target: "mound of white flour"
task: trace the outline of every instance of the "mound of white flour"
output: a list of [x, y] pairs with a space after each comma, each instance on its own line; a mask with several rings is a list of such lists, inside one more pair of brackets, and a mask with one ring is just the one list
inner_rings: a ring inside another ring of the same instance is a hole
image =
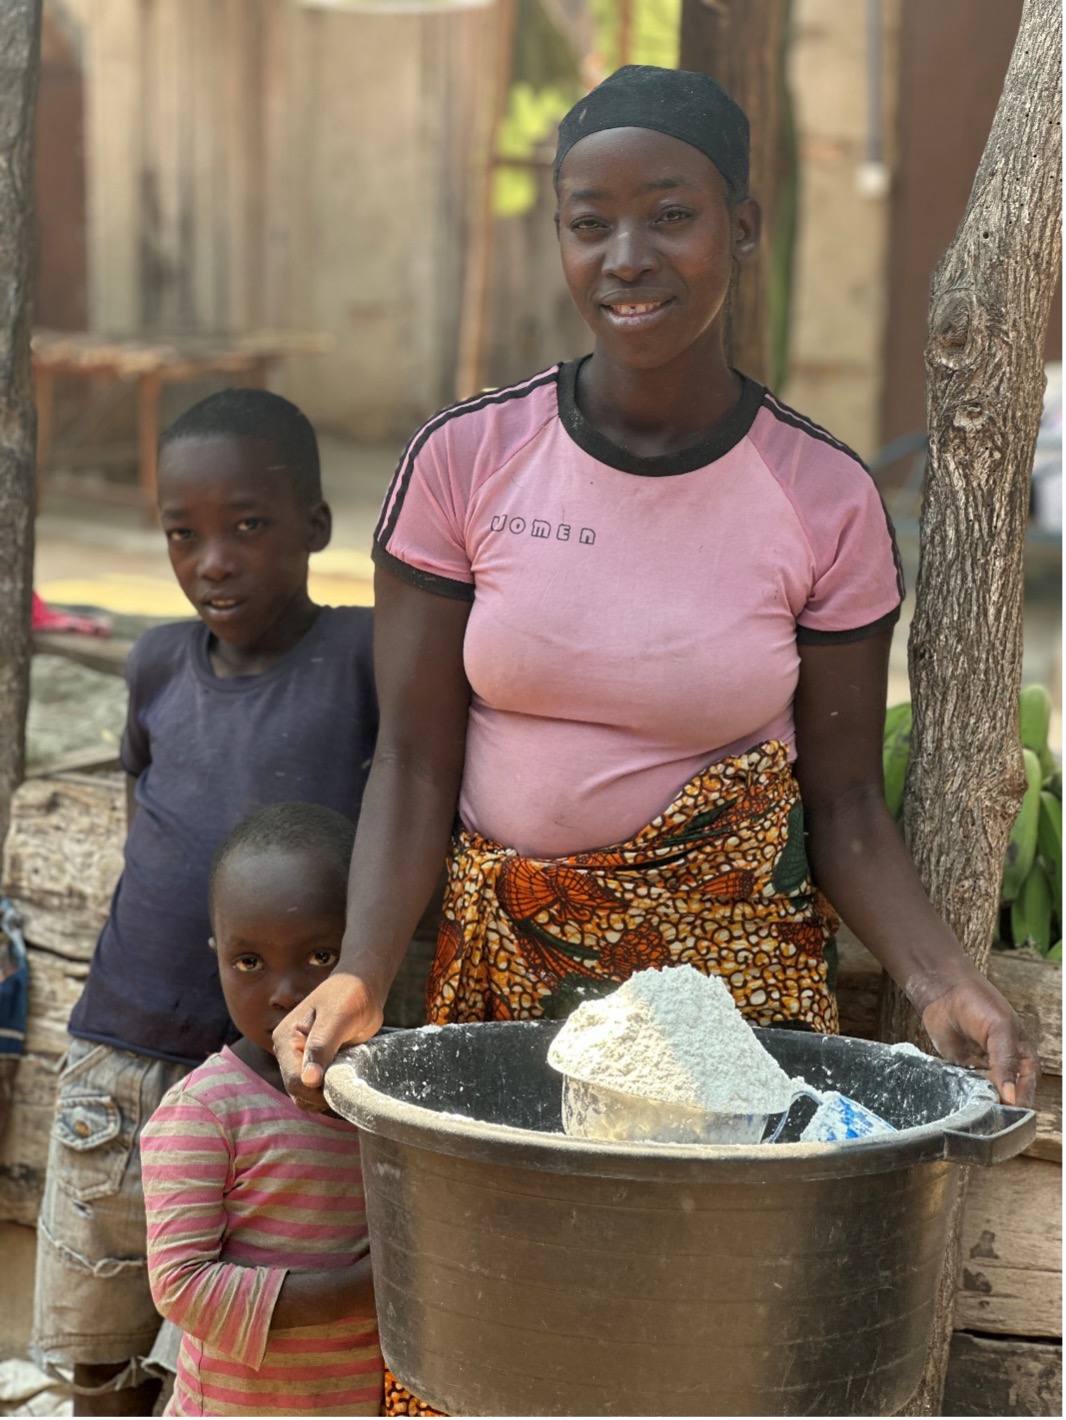
[[550, 1046], [548, 1061], [555, 1069], [586, 1082], [652, 1100], [727, 1113], [776, 1113], [788, 1108], [794, 1084], [762, 1046], [740, 1014], [725, 983], [685, 965], [639, 972], [608, 997], [583, 1002], [571, 1015]]

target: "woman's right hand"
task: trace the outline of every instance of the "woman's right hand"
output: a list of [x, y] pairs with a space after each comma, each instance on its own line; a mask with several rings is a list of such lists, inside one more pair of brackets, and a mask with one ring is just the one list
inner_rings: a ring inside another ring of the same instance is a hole
[[338, 969], [297, 1006], [273, 1031], [274, 1050], [287, 1091], [293, 1100], [305, 1110], [324, 1113], [328, 1108], [322, 1090], [325, 1072], [342, 1046], [362, 1042], [376, 1034], [382, 1025], [383, 1009], [360, 976]]

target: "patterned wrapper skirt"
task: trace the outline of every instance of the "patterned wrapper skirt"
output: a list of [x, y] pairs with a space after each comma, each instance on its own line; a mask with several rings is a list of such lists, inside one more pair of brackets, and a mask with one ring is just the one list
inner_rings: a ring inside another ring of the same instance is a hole
[[[831, 906], [811, 882], [805, 849], [802, 802], [784, 745], [774, 741], [709, 766], [689, 782], [665, 811], [625, 843], [555, 859], [526, 858], [460, 825], [453, 839], [436, 957], [427, 988], [427, 1020], [436, 1024], [567, 1016], [583, 998], [603, 994], [641, 969], [687, 963], [726, 982], [742, 1014], [755, 1025], [795, 1024], [832, 1034], [838, 1029], [837, 1004], [829, 986], [824, 948], [839, 924]], [[386, 1372], [385, 1414], [435, 1414]]]
[[770, 742], [703, 769], [659, 816], [624, 844], [556, 859], [528, 859], [461, 826], [453, 839], [437, 953], [427, 990], [428, 1021], [435, 1023], [566, 1017], [585, 996], [596, 995], [642, 969], [686, 963], [726, 981], [740, 1010], [753, 1024], [804, 1023], [821, 1032], [837, 1031], [836, 1003], [828, 987], [824, 948], [839, 923], [825, 899], [811, 884], [805, 849], [802, 802], [783, 744]]

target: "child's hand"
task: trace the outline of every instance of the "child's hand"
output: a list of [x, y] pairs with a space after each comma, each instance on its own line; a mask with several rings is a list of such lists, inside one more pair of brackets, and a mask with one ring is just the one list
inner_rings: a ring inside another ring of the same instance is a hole
[[312, 992], [280, 1024], [273, 1033], [274, 1050], [287, 1091], [296, 1103], [309, 1111], [322, 1112], [328, 1109], [321, 1089], [325, 1071], [342, 1045], [362, 1042], [377, 1033], [382, 1023], [382, 1010], [361, 978], [338, 970]]
[[356, 1261], [341, 1267], [325, 1269], [289, 1270], [282, 1285], [271, 1319], [271, 1330], [333, 1323], [356, 1317], [374, 1317], [375, 1303], [370, 1257], [366, 1254]]

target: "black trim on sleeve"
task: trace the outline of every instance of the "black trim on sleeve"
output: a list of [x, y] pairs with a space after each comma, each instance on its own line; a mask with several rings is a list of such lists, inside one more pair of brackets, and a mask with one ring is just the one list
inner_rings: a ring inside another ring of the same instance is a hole
[[457, 600], [473, 602], [475, 598], [475, 585], [443, 577], [415, 567], [390, 553], [376, 540], [372, 545], [371, 556], [374, 563], [398, 578], [422, 590]]
[[781, 422], [826, 444], [853, 459], [864, 471], [874, 484], [882, 507], [890, 539], [898, 593], [902, 602], [906, 595], [903, 567], [894, 525], [883, 496], [869, 467], [855, 451], [804, 415], [784, 404], [770, 392], [766, 390], [763, 403], [771, 414]]
[[526, 397], [541, 388], [557, 381], [560, 368], [556, 365], [539, 375], [511, 386], [485, 392], [444, 408], [424, 424], [415, 434], [403, 452], [385, 498], [374, 536], [376, 544], [386, 545], [394, 534], [411, 479], [416, 459], [424, 444], [434, 432], [452, 419], [483, 409], [490, 405], [501, 404]]
[[898, 604], [892, 611], [875, 621], [864, 626], [840, 631], [824, 631], [796, 624], [796, 640], [799, 645], [840, 644], [854, 642], [869, 638], [895, 625], [899, 619], [901, 609]]

